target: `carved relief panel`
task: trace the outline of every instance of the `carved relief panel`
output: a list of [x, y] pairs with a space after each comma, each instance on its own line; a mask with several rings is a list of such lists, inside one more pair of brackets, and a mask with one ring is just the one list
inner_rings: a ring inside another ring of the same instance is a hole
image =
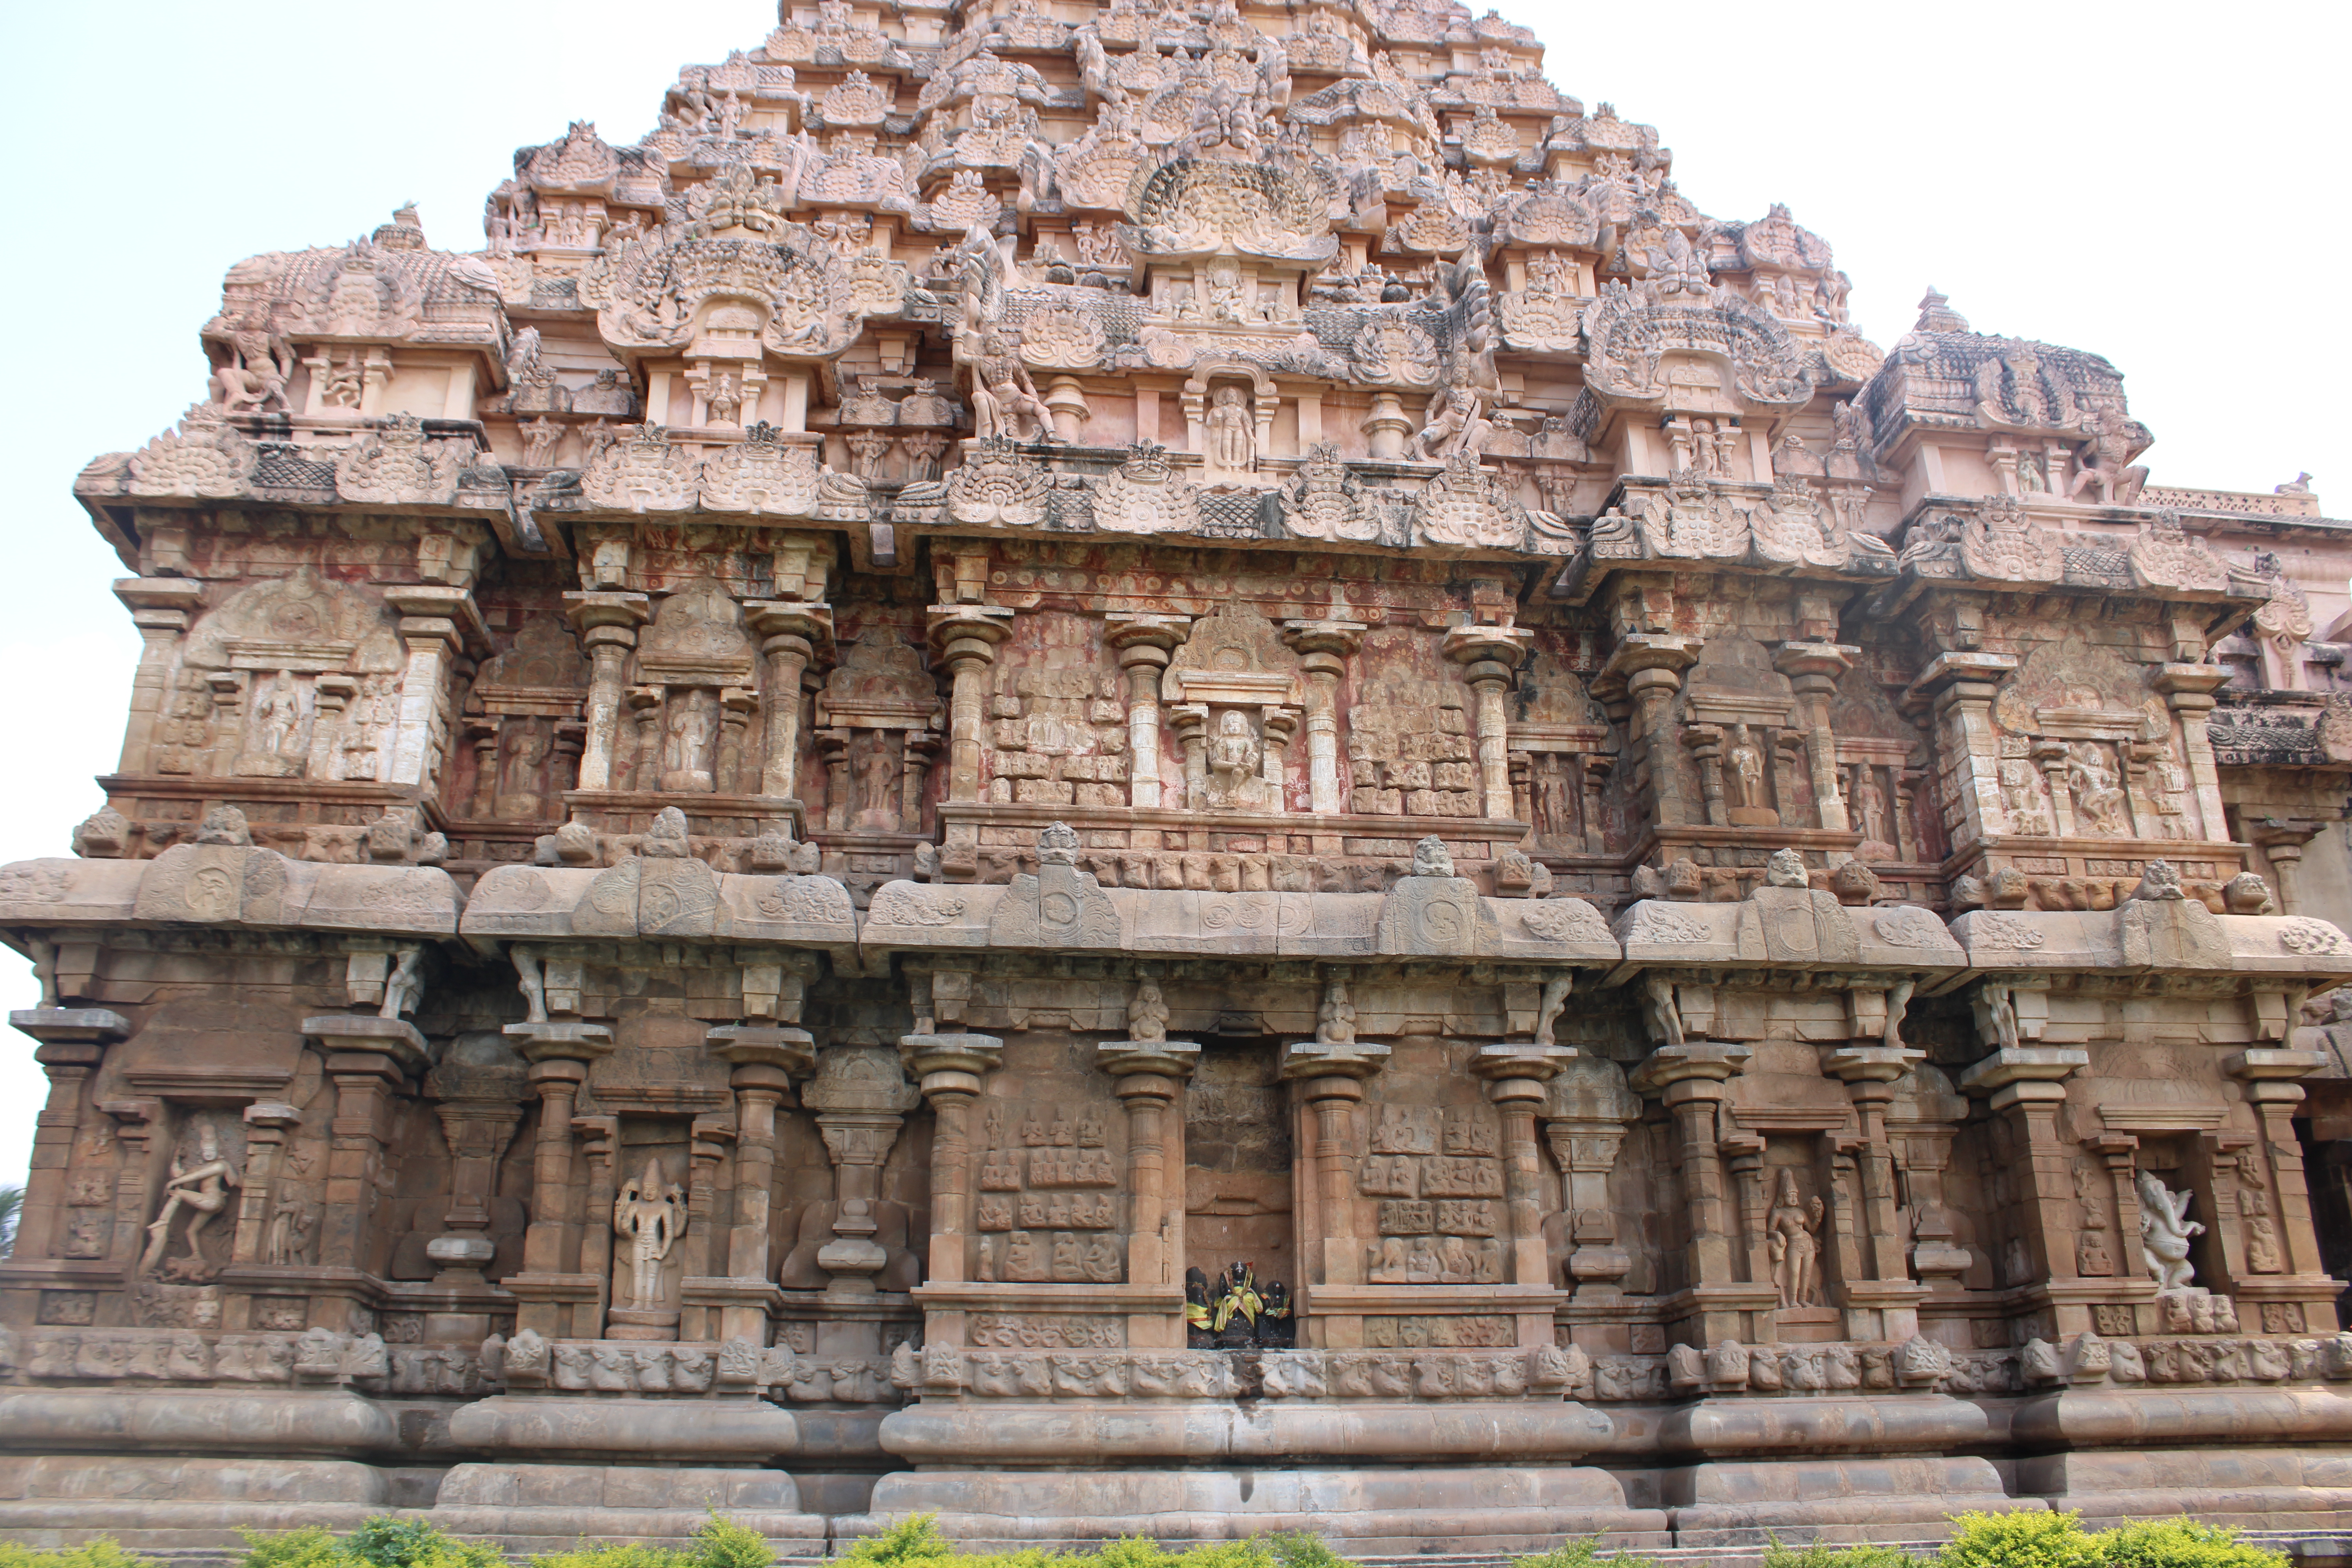
[[994, 1283], [1112, 1284], [1126, 1279], [1125, 1235], [1129, 1225], [1125, 1120], [1105, 1077], [1093, 1070], [1080, 1044], [1038, 1039], [1007, 1043], [1004, 1069], [992, 1075], [979, 1108], [973, 1162], [977, 1280]]
[[1127, 710], [1121, 699], [1122, 680], [1103, 638], [1101, 623], [1091, 617], [1048, 610], [1022, 616], [1015, 622], [1013, 637], [997, 661], [990, 706], [989, 799], [993, 802], [1089, 806], [1126, 805], [1129, 765]]
[[1473, 817], [1480, 815], [1475, 729], [1470, 693], [1440, 659], [1435, 639], [1415, 629], [1385, 627], [1367, 633], [1358, 675], [1344, 718], [1350, 810], [1360, 814], [1432, 817]]
[[1363, 1279], [1367, 1284], [1475, 1286], [1511, 1282], [1507, 1251], [1510, 1223], [1506, 1198], [1500, 1116], [1466, 1069], [1471, 1047], [1416, 1039], [1399, 1043], [1359, 1109], [1364, 1152], [1358, 1167], [1352, 1232], [1363, 1245]]

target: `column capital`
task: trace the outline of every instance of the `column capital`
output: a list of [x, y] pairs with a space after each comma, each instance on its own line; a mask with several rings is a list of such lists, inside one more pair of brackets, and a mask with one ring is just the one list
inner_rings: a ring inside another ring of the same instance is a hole
[[1281, 635], [1285, 643], [1301, 655], [1322, 654], [1342, 658], [1358, 652], [1370, 624], [1348, 620], [1302, 618], [1281, 622]]
[[46, 1046], [73, 1044], [102, 1046], [122, 1039], [131, 1032], [129, 1021], [110, 1009], [97, 1008], [40, 1007], [10, 1011], [9, 1021], [13, 1027]]
[[1698, 660], [1703, 646], [1703, 638], [1675, 634], [1629, 633], [1622, 637], [1598, 679], [1628, 679], [1634, 675], [1652, 670], [1663, 670], [1677, 677]]
[[1927, 1053], [1919, 1048], [1876, 1046], [1844, 1046], [1830, 1050], [1823, 1058], [1826, 1072], [1849, 1085], [1895, 1082], [1909, 1071], [1914, 1063], [1925, 1060]]
[[763, 638], [797, 637], [829, 653], [834, 642], [833, 607], [814, 601], [746, 601], [742, 605], [747, 627]]
[[2332, 1058], [2326, 1051], [2255, 1047], [2234, 1052], [2224, 1059], [2224, 1070], [2232, 1078], [2250, 1084], [2299, 1079], [2326, 1068]]
[[1392, 1049], [1388, 1044], [1359, 1040], [1335, 1041], [1309, 1039], [1286, 1042], [1280, 1068], [1283, 1077], [1289, 1079], [1354, 1080], [1358, 1083], [1379, 1073]]
[[1140, 1075], [1181, 1080], [1189, 1079], [1195, 1070], [1201, 1048], [1199, 1043], [1164, 1039], [1156, 1041], [1130, 1040], [1104, 1041], [1097, 1044], [1097, 1065], [1117, 1079]]
[[609, 627], [631, 630], [651, 619], [650, 596], [644, 593], [602, 590], [567, 592], [563, 595], [568, 620], [583, 635], [593, 628]]
[[739, 1068], [763, 1067], [777, 1069], [790, 1078], [805, 1078], [816, 1069], [814, 1037], [805, 1030], [792, 1026], [738, 1024], [712, 1027], [705, 1035], [709, 1052]]
[[2202, 664], [2166, 663], [2158, 666], [2150, 684], [2167, 698], [2168, 705], [2176, 709], [2209, 709], [2213, 706], [2212, 694], [2231, 679], [2231, 671], [2224, 666]]
[[[1467, 667], [1468, 679], [1506, 680], [1532, 647], [1533, 630], [1509, 626], [1471, 625], [1450, 628], [1443, 638], [1443, 652], [1449, 660]], [[1480, 665], [1498, 667], [1482, 671]]]
[[1995, 1110], [2024, 1100], [2056, 1100], [2064, 1099], [2063, 1080], [2088, 1066], [2088, 1051], [2078, 1047], [2025, 1046], [2001, 1048], [1973, 1065], [1961, 1075], [1958, 1086], [1966, 1093], [1993, 1095]]
[[1919, 672], [1901, 700], [1906, 705], [1916, 699], [1931, 697], [1952, 686], [1963, 684], [1996, 685], [2018, 668], [2021, 661], [2013, 656], [1972, 652], [1946, 652], [1934, 658]]
[[1663, 1092], [1678, 1085], [1718, 1085], [1741, 1072], [1754, 1053], [1749, 1047], [1730, 1042], [1695, 1041], [1658, 1047], [1631, 1074], [1629, 1083], [1637, 1092], [1651, 1094]]
[[573, 1021], [542, 1021], [506, 1025], [502, 1031], [521, 1056], [534, 1063], [551, 1060], [592, 1061], [610, 1053], [614, 1047], [609, 1026]]
[[1773, 654], [1775, 669], [1792, 679], [1809, 679], [1832, 684], [1851, 668], [1860, 650], [1857, 647], [1823, 642], [1794, 640], [1781, 643]]
[[964, 656], [985, 655], [993, 646], [1009, 638], [1015, 612], [1013, 608], [976, 605], [938, 605], [927, 610], [929, 635], [945, 658], [956, 658], [958, 643], [974, 645], [964, 649]]
[[403, 1071], [419, 1070], [427, 1063], [428, 1056], [424, 1037], [415, 1026], [404, 1021], [370, 1015], [334, 1014], [309, 1016], [302, 1021], [301, 1033], [331, 1051], [341, 1053], [372, 1053], [387, 1058]]
[[1002, 1065], [1003, 1042], [1000, 1037], [972, 1033], [914, 1034], [900, 1037], [898, 1049], [906, 1070], [918, 1079], [925, 1097], [940, 1092], [978, 1093], [982, 1079]]
[[1145, 650], [1155, 649], [1165, 652], [1188, 641], [1193, 618], [1182, 616], [1147, 612], [1111, 612], [1105, 616], [1106, 637], [1112, 647], [1121, 653], [1121, 664], [1130, 663], [1130, 649], [1138, 659], [1146, 657]]

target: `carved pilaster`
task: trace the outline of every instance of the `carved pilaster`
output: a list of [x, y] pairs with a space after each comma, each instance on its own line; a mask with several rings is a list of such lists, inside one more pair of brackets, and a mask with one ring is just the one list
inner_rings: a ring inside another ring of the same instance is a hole
[[1533, 632], [1514, 626], [1472, 626], [1454, 628], [1447, 633], [1443, 648], [1448, 658], [1464, 666], [1465, 679], [1476, 694], [1476, 742], [1483, 796], [1483, 814], [1489, 819], [1510, 820], [1514, 812], [1507, 756], [1507, 718], [1504, 700], [1513, 682], [1513, 674], [1533, 643]]
[[1171, 1194], [1167, 1173], [1184, 1170], [1182, 1091], [1196, 1065], [1200, 1046], [1191, 1041], [1105, 1041], [1097, 1047], [1098, 1064], [1117, 1079], [1117, 1091], [1127, 1111], [1130, 1227], [1128, 1249], [1128, 1279], [1130, 1284], [1180, 1285], [1178, 1263], [1183, 1258], [1181, 1191]]
[[1369, 624], [1338, 620], [1294, 620], [1284, 622], [1284, 640], [1300, 655], [1300, 669], [1305, 681], [1305, 726], [1307, 734], [1311, 812], [1335, 815], [1346, 810], [1340, 771], [1337, 694], [1349, 660], [1359, 649]]
[[591, 662], [591, 682], [585, 708], [585, 729], [578, 777], [580, 789], [595, 792], [612, 788], [627, 660], [636, 640], [636, 629], [650, 618], [648, 595], [637, 593], [593, 591], [565, 594], [568, 617], [582, 638]]

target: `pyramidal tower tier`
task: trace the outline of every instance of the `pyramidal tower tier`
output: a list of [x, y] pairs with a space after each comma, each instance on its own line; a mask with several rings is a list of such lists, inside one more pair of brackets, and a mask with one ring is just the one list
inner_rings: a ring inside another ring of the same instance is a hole
[[677, 1538], [716, 1506], [803, 1557], [917, 1510], [971, 1544], [1320, 1530], [1353, 1554], [1520, 1552], [1573, 1534], [1739, 1554], [1776, 1535], [1934, 1539], [1962, 1509], [2206, 1515], [2316, 1542], [2351, 1526], [2352, 1336], [2339, 1336], [2352, 1105], [2330, 989], [2352, 975], [2347, 535], [2301, 480], [2259, 495], [2157, 486], [2117, 370], [2091, 353], [1976, 331], [1937, 294], [1891, 350], [1855, 331], [1830, 246], [1785, 210], [1713, 219], [1680, 195], [1658, 133], [1551, 86], [1528, 29], [1446, 3], [789, 2], [764, 43], [682, 72], [631, 145], [584, 124], [516, 154], [472, 251], [435, 249], [412, 209], [353, 244], [253, 257], [230, 269], [177, 427], [87, 467], [74, 490], [130, 574], [115, 586], [144, 638], [120, 763], [67, 854], [0, 868], [0, 939], [35, 961], [42, 1005], [13, 1016], [49, 1079], [16, 1252], [0, 1266], [0, 1533], [225, 1552], [237, 1526], [342, 1525], [394, 1507], [521, 1553], [591, 1536]]

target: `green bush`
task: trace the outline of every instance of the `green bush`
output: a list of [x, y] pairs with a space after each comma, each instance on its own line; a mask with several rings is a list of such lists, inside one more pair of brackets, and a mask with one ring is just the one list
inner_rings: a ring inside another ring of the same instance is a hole
[[1818, 1542], [1801, 1548], [1788, 1547], [1772, 1539], [1767, 1548], [1763, 1568], [1937, 1568], [1935, 1558], [1918, 1556], [1894, 1546], [1868, 1542], [1837, 1545]]
[[127, 1551], [110, 1537], [100, 1537], [80, 1545], [42, 1552], [11, 1542], [0, 1542], [0, 1568], [156, 1568], [152, 1561]]
[[463, 1542], [422, 1521], [379, 1514], [365, 1521], [341, 1542], [323, 1528], [308, 1527], [277, 1534], [241, 1530], [248, 1549], [242, 1561], [242, 1568], [503, 1568], [503, 1557], [488, 1543]]
[[935, 1513], [919, 1513], [908, 1516], [883, 1534], [856, 1541], [842, 1561], [872, 1568], [897, 1568], [900, 1564], [934, 1563], [958, 1555], [955, 1546], [938, 1532]]
[[2239, 1542], [2233, 1531], [2201, 1525], [2186, 1517], [2129, 1524], [2091, 1537], [2105, 1568], [2289, 1568], [2286, 1554]]
[[1522, 1556], [1515, 1560], [1515, 1568], [1598, 1568], [1604, 1563], [1610, 1568], [1652, 1568], [1649, 1559], [1622, 1552], [1601, 1553], [1596, 1538], [1572, 1538], [1543, 1553]]
[[2076, 1512], [2027, 1510], [1992, 1514], [1973, 1511], [1951, 1517], [1957, 1532], [1936, 1557], [1937, 1568], [2103, 1568], [2095, 1539], [2083, 1530]]
[[1265, 1547], [1280, 1568], [1349, 1568], [1348, 1562], [1318, 1536], [1306, 1531], [1274, 1534], [1262, 1538]]

